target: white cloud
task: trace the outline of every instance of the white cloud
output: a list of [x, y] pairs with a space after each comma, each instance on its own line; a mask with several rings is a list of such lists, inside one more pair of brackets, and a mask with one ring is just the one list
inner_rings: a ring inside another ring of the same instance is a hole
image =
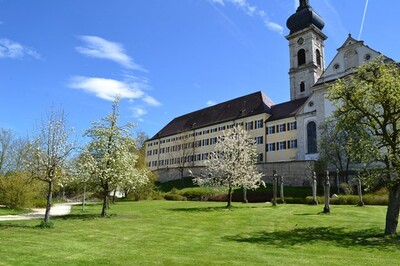
[[98, 97], [105, 100], [112, 101], [117, 97], [119, 97], [122, 99], [136, 99], [140, 98], [144, 96], [144, 92], [136, 87], [134, 87], [127, 83], [116, 80], [110, 79], [101, 78], [85, 77], [80, 76], [72, 78], [69, 87], [76, 89], [82, 90], [88, 93], [93, 94]]
[[239, 8], [248, 15], [251, 16], [256, 16], [260, 18], [261, 18], [267, 28], [272, 31], [282, 34], [283, 32], [284, 27], [270, 20], [268, 16], [267, 17], [267, 12], [261, 9], [256, 6], [252, 5], [246, 0], [211, 0], [212, 3], [216, 3], [225, 6], [225, 4], [229, 3]]
[[1, 38], [3, 39], [0, 39], [0, 59], [3, 58], [8, 58], [17, 59], [29, 56], [39, 59], [41, 58], [40, 54], [38, 53], [33, 49], [29, 47], [23, 45], [17, 42], [5, 38]]
[[276, 32], [280, 34], [284, 34], [283, 33], [284, 28], [280, 25], [276, 23], [270, 21], [266, 21], [265, 24], [269, 30], [270, 29], [272, 31]]
[[212, 106], [216, 104], [214, 101], [210, 100], [206, 102], [207, 107], [208, 106]]
[[132, 116], [136, 118], [138, 118], [148, 113], [147, 112], [147, 111], [139, 107], [135, 107], [131, 108], [131, 109], [133, 113], [133, 115]]
[[85, 46], [79, 46], [75, 49], [80, 53], [90, 57], [98, 58], [103, 59], [107, 59], [115, 62], [121, 65], [126, 68], [135, 70], [139, 70], [144, 72], [148, 72], [143, 67], [135, 63], [132, 58], [127, 55], [122, 45], [118, 43], [108, 41], [100, 37], [96, 36], [80, 36], [80, 38], [85, 44]]
[[157, 100], [152, 97], [148, 95], [146, 95], [145, 97], [144, 95], [143, 101], [152, 106], [160, 106], [161, 104], [161, 103], [157, 101]]

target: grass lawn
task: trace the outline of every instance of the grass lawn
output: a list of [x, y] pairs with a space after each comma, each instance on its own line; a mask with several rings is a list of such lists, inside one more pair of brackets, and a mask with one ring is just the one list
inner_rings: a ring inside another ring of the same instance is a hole
[[28, 209], [15, 210], [17, 209], [11, 209], [4, 207], [0, 207], [0, 215], [14, 215], [28, 213], [32, 211]]
[[292, 205], [281, 205], [274, 207], [264, 204], [246, 204], [236, 203], [232, 209], [224, 209], [224, 203], [205, 202], [144, 201], [142, 202], [122, 202], [112, 205], [109, 218], [99, 218], [101, 205], [91, 205], [82, 213], [79, 206], [75, 207], [72, 214], [63, 218], [54, 218], [55, 229], [40, 229], [34, 226], [39, 224], [39, 220], [4, 222], [0, 222], [0, 265], [400, 265], [400, 238], [387, 238], [382, 236], [386, 208], [378, 206], [357, 207], [347, 206], [331, 206], [332, 215], [319, 214], [324, 206]]

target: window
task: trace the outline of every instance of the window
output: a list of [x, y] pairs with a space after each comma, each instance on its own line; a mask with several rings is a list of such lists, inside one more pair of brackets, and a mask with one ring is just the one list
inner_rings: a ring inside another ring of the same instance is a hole
[[304, 65], [306, 62], [305, 51], [304, 49], [300, 49], [297, 54], [298, 64], [298, 66]]
[[203, 153], [202, 156], [202, 160], [207, 160], [208, 158], [208, 153]]
[[263, 144], [263, 136], [260, 136], [255, 138], [256, 144]]
[[210, 131], [209, 130], [205, 130], [204, 129], [203, 134], [209, 134]]
[[282, 142], [278, 142], [277, 145], [277, 150], [285, 150], [286, 148], [286, 141], [280, 141]]
[[153, 155], [157, 155], [158, 154], [158, 150], [156, 149], [154, 150], [153, 151]]
[[317, 152], [317, 136], [316, 127], [316, 123], [312, 121], [307, 124], [307, 150], [308, 154], [318, 153]]
[[246, 125], [246, 130], [253, 130], [253, 121], [249, 122], [247, 122]]
[[320, 49], [316, 49], [316, 61], [318, 66], [321, 67], [322, 63], [321, 54], [319, 50]]
[[302, 81], [300, 84], [300, 91], [301, 93], [305, 91], [305, 83]]
[[220, 131], [221, 131], [225, 130], [225, 126], [222, 126], [217, 129]]
[[255, 123], [255, 129], [263, 128], [263, 119], [259, 120], [256, 120]]
[[282, 124], [279, 124], [277, 127], [277, 132], [285, 132], [286, 130], [286, 123]]
[[217, 143], [217, 137], [213, 137], [215, 138], [211, 138], [210, 141], [211, 145], [213, 145]]
[[204, 139], [203, 142], [203, 146], [208, 146], [209, 144], [209, 139]]
[[152, 151], [150, 150], [151, 151], [147, 151], [147, 156], [151, 156], [152, 155]]
[[289, 149], [296, 149], [297, 147], [297, 140], [290, 140], [289, 139], [288, 144]]
[[274, 134], [275, 132], [275, 126], [269, 126], [268, 129], [267, 134]]
[[164, 154], [165, 152], [165, 148], [161, 148], [160, 150], [160, 154]]
[[195, 158], [196, 161], [200, 161], [201, 159], [201, 154], [197, 154], [196, 153]]
[[258, 154], [257, 158], [257, 162], [263, 162], [263, 154], [261, 153], [259, 154]]
[[226, 129], [231, 129], [235, 126], [233, 124], [225, 126], [228, 128]]
[[197, 141], [196, 140], [196, 145], [194, 146], [198, 147], [201, 147], [201, 140]]
[[276, 147], [275, 143], [268, 143], [267, 146], [267, 152], [275, 151], [275, 145]]
[[297, 128], [297, 122], [295, 121], [293, 122], [288, 123], [288, 127], [289, 131], [296, 130]]
[[212, 130], [211, 128], [211, 133], [216, 132], [217, 132], [218, 128], [213, 128]]

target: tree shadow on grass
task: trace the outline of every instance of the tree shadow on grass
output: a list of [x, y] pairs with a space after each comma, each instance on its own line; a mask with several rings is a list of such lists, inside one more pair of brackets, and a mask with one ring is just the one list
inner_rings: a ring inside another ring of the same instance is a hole
[[83, 214], [76, 213], [78, 214], [69, 214], [65, 216], [52, 217], [51, 219], [54, 220], [93, 220], [99, 218], [101, 218], [101, 216], [97, 214], [89, 214], [81, 213]]
[[266, 232], [267, 231], [256, 232], [250, 235], [240, 235], [224, 237], [224, 240], [250, 243], [255, 244], [259, 244], [272, 245], [283, 248], [290, 246], [307, 244], [328, 243], [345, 248], [359, 246], [365, 248], [393, 251], [397, 252], [400, 247], [400, 237], [384, 236], [381, 229], [370, 229], [354, 231], [349, 231], [344, 228], [318, 227], [312, 227], [308, 228], [298, 228], [286, 231]]
[[0, 230], [5, 230], [11, 228], [32, 229], [36, 227], [36, 225], [30, 225], [14, 223], [2, 222], [0, 224]]
[[170, 211], [183, 212], [193, 213], [196, 212], [205, 212], [224, 211], [229, 211], [233, 209], [235, 209], [235, 207], [232, 207], [228, 208], [225, 206], [220, 206], [216, 207], [202, 207], [184, 208], [172, 208], [166, 209]]

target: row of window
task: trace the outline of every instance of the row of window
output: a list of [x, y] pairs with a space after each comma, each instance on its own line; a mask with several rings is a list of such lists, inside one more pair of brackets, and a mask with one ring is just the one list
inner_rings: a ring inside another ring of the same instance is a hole
[[272, 134], [289, 131], [297, 130], [297, 122], [295, 121], [292, 122], [279, 124], [277, 125], [269, 126], [268, 125], [266, 134]]
[[[160, 140], [160, 144], [168, 143], [172, 141], [172, 142], [178, 140], [186, 139], [190, 137], [197, 136], [205, 135], [210, 133], [214, 133], [219, 131], [223, 131], [227, 129], [231, 129], [235, 126], [239, 126], [243, 127], [244, 126], [246, 130], [250, 130], [263, 128], [263, 126], [264, 122], [262, 118], [258, 120], [252, 121], [244, 123], [244, 122], [222, 126], [217, 127], [210, 129], [199, 131], [185, 135], [162, 140]], [[150, 147], [158, 145], [158, 141], [154, 141], [156, 142], [148, 143], [147, 146]]]
[[148, 166], [151, 167], [164, 166], [180, 164], [186, 163], [190, 163], [194, 161], [203, 161], [208, 159], [209, 155], [209, 153], [201, 153], [203, 154], [188, 155], [190, 156], [173, 158], [158, 160], [160, 161], [153, 161], [148, 163]]
[[268, 143], [266, 144], [266, 148], [267, 152], [271, 152], [276, 151], [290, 149], [296, 149], [297, 147], [297, 139], [293, 139], [295, 140], [279, 141], [281, 142]]
[[[214, 138], [200, 140], [193, 142], [185, 143], [167, 147], [165, 147], [158, 149], [148, 150], [146, 154], [148, 156], [157, 155], [158, 153], [162, 154], [167, 153], [183, 150], [196, 148], [204, 146], [215, 145], [217, 142], [217, 137], [212, 137]], [[260, 136], [255, 138], [254, 137], [256, 144], [263, 144], [263, 136]]]

